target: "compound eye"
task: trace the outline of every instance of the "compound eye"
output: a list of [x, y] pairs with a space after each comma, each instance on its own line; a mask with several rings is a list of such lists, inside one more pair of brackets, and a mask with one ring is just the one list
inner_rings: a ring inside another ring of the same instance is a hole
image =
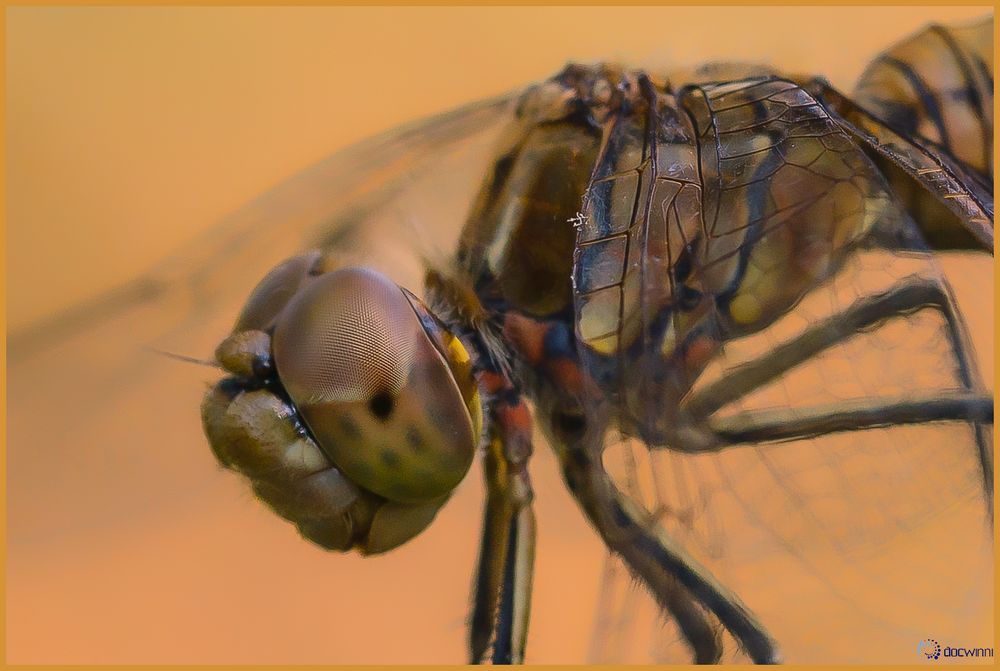
[[461, 481], [471, 464], [477, 439], [470, 413], [449, 366], [424, 330], [411, 303], [400, 288], [381, 274], [362, 268], [348, 268], [322, 275], [303, 288], [288, 304], [275, 326], [273, 349], [278, 376], [323, 451], [353, 482], [392, 501], [414, 503], [433, 500], [449, 493]]
[[233, 333], [249, 330], [267, 331], [276, 317], [300, 288], [320, 258], [320, 251], [311, 251], [289, 258], [273, 268], [258, 284], [252, 292], [238, 318]]

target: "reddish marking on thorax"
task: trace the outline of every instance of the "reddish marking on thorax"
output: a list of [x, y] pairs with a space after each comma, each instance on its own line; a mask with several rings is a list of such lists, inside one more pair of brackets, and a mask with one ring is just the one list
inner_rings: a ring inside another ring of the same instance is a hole
[[563, 327], [551, 322], [542, 322], [519, 314], [509, 314], [506, 319], [503, 332], [508, 341], [512, 345], [519, 356], [526, 364], [539, 371], [553, 383], [570, 394], [579, 396], [583, 392], [585, 384], [585, 375], [578, 360], [567, 356], [553, 355], [545, 351], [546, 336], [554, 329]]
[[507, 314], [504, 323], [503, 334], [507, 340], [513, 347], [521, 359], [527, 364], [534, 367], [539, 366], [544, 360], [544, 338], [552, 325], [543, 322], [539, 322], [531, 318], [516, 314]]

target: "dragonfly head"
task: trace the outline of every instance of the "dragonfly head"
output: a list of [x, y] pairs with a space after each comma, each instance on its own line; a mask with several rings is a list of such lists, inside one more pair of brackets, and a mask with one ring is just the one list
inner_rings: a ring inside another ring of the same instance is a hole
[[294, 502], [269, 500], [286, 494], [255, 485], [258, 479], [280, 489], [282, 478], [247, 467], [276, 437], [236, 441], [219, 427], [235, 428], [237, 433], [259, 432], [263, 420], [255, 409], [236, 418], [215, 387], [202, 406], [206, 432], [223, 464], [250, 475], [259, 494], [281, 514], [296, 522], [307, 537], [331, 548], [356, 547], [367, 554], [396, 547], [425, 528], [470, 468], [481, 429], [480, 402], [467, 351], [419, 299], [378, 272], [364, 268], [346, 268], [324, 273], [317, 253], [298, 256], [277, 267], [253, 292], [233, 332], [216, 351], [220, 363], [250, 388], [259, 387], [287, 403], [285, 424], [299, 423], [297, 441], [310, 441], [331, 469], [356, 493], [353, 503], [365, 501], [359, 512], [348, 506], [343, 513], [348, 534], [338, 533], [333, 544], [314, 537], [301, 521], [316, 517], [317, 510], [295, 511]]

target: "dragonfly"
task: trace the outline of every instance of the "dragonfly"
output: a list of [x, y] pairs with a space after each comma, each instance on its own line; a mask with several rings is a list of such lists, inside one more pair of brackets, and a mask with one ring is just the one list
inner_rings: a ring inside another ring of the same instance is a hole
[[[912, 257], [933, 248], [992, 250], [991, 93], [988, 59], [958, 33], [935, 28], [883, 56], [870, 70], [853, 100], [822, 81], [734, 67], [670, 78], [608, 64], [571, 67], [517, 97], [451, 258], [423, 260], [423, 300], [368, 266], [345, 265], [338, 245], [294, 257], [276, 267], [258, 286], [215, 356], [228, 375], [208, 393], [202, 407], [205, 431], [220, 463], [249, 477], [257, 495], [310, 540], [332, 550], [377, 554], [397, 548], [426, 528], [467, 473], [481, 446], [488, 489], [470, 624], [470, 661], [523, 662], [526, 647], [536, 530], [530, 464], [536, 422], [556, 452], [566, 485], [607, 547], [651, 593], [688, 643], [696, 662], [714, 663], [723, 657], [722, 628], [755, 663], [780, 662], [780, 646], [748, 605], [659, 525], [657, 517], [616, 485], [603, 461], [610, 444], [635, 440], [649, 448], [694, 455], [898, 425], [958, 422], [970, 428], [986, 501], [992, 493], [992, 398], [982, 388], [957, 309], [942, 278], [904, 262], [892, 282], [867, 296], [838, 296], [835, 308], [754, 358], [708, 373], [733, 341], [755, 336], [782, 321], [815, 292], [828, 293], [845, 273], [855, 281], [873, 263], [885, 275], [895, 253]], [[811, 406], [724, 410], [854, 336], [923, 311], [937, 312], [955, 376], [952, 388], [877, 394]], [[458, 124], [484, 108], [459, 113]], [[363, 211], [354, 227], [371, 226]]]
[[[154, 333], [201, 330], [215, 308], [250, 289], [231, 279], [275, 263], [254, 291], [212, 361], [226, 372], [202, 402], [204, 429], [218, 462], [250, 478], [256, 495], [322, 548], [373, 555], [393, 551], [429, 528], [479, 455], [487, 490], [469, 630], [469, 659], [502, 663], [527, 660], [535, 535], [531, 455], [543, 441], [554, 449], [567, 488], [609, 552], [592, 656], [596, 661], [631, 648], [637, 593], [649, 594], [662, 656], [703, 662], [795, 659], [794, 651], [769, 625], [790, 618], [819, 619], [805, 598], [754, 599], [763, 592], [783, 593], [794, 570], [815, 580], [853, 617], [883, 622], [894, 615], [859, 596], [879, 581], [852, 566], [878, 564], [878, 547], [919, 537], [945, 515], [987, 516], [992, 503], [992, 400], [977, 370], [973, 347], [942, 266], [947, 251], [992, 252], [992, 21], [969, 28], [931, 28], [890, 49], [871, 65], [850, 98], [819, 78], [730, 64], [661, 75], [614, 65], [574, 66], [531, 88], [398, 129], [341, 153], [261, 199], [250, 217], [219, 228], [194, 256], [180, 259], [167, 276], [138, 283], [66, 321], [115, 333], [123, 305], [149, 318], [127, 322]], [[913, 641], [942, 632], [969, 594], [927, 595], [943, 612], [934, 632], [903, 631]], [[21, 356], [51, 344], [35, 333], [12, 344]], [[754, 571], [754, 560], [781, 555], [771, 574]], [[437, 199], [441, 184], [467, 198]], [[756, 609], [756, 602], [785, 604], [780, 613]], [[306, 237], [313, 252], [289, 248]]]

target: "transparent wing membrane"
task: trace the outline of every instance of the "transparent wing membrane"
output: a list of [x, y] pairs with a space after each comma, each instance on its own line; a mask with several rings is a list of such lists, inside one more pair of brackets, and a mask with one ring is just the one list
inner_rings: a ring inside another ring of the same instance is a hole
[[[560, 123], [539, 123], [542, 150], [559, 149], [544, 175], [564, 184], [531, 181], [529, 199], [515, 170], [511, 209], [548, 204], [551, 190], [572, 201], [579, 190], [558, 172], [594, 149], [597, 162], [574, 225], [573, 287], [562, 314], [573, 316], [583, 370], [606, 396], [587, 418], [610, 415], [602, 459], [617, 489], [637, 504], [646, 524], [664, 531], [749, 607], [779, 644], [785, 661], [807, 663], [912, 663], [922, 638], [977, 646], [993, 639], [992, 406], [974, 405], [993, 390], [993, 260], [967, 251], [992, 240], [992, 165], [979, 141], [992, 136], [992, 47], [982, 27], [931, 30], [872, 65], [858, 90], [876, 119], [835, 92], [755, 66], [704, 68], [665, 84], [642, 75], [630, 81], [630, 105], [563, 137]], [[207, 500], [225, 496], [196, 409], [218, 372], [156, 354], [157, 350], [209, 361], [254, 285], [277, 263], [308, 248], [323, 248], [343, 264], [370, 265], [419, 295], [428, 263], [450, 260], [486, 175], [510, 165], [497, 157], [517, 96], [506, 95], [396, 129], [343, 150], [276, 187], [134, 282], [8, 337], [8, 571], [25, 571], [31, 548], [46, 547], [59, 555], [160, 518], [205, 514]], [[607, 556], [587, 661], [594, 663], [691, 663], [692, 650], [683, 630], [618, 558]], [[525, 250], [487, 227], [470, 227], [472, 255]], [[955, 106], [935, 118], [913, 77], [926, 84], [942, 76]], [[561, 236], [532, 237], [554, 244], [528, 260], [566, 280]], [[546, 306], [545, 281], [503, 276], [527, 306]], [[751, 660], [708, 609], [699, 609], [724, 640], [723, 663]], [[928, 204], [939, 162], [950, 179], [937, 196], [965, 199], [954, 207]], [[928, 55], [950, 59], [948, 73], [910, 62]], [[475, 529], [481, 503], [456, 496]], [[924, 225], [940, 213], [953, 218], [941, 230]], [[879, 159], [887, 145], [898, 159], [892, 166]], [[961, 134], [963, 115], [975, 122], [975, 133]], [[885, 119], [912, 121], [912, 127], [884, 126]], [[455, 631], [466, 625], [455, 607]]]
[[[200, 493], [218, 481], [200, 427], [198, 408], [207, 383], [217, 378], [218, 373], [156, 354], [155, 349], [210, 360], [220, 337], [229, 332], [250, 290], [278, 262], [309, 247], [333, 248], [344, 262], [374, 266], [418, 293], [422, 288], [422, 259], [452, 250], [497, 133], [507, 114], [509, 96], [479, 103], [389, 132], [339, 152], [258, 198], [142, 278], [69, 313], [10, 336], [8, 461], [11, 546], [95, 533], [106, 526], [128, 525], [144, 509], [184, 508], [191, 492]], [[92, 486], [114, 472], [114, 486], [95, 495]], [[122, 500], [134, 502], [136, 515], [120, 509]]]
[[[989, 640], [992, 622], [990, 529], [974, 426], [964, 422], [943, 422], [831, 434], [809, 439], [735, 447], [716, 454], [686, 455], [666, 450], [650, 450], [640, 441], [628, 438], [608, 445], [604, 461], [623, 491], [635, 492], [653, 520], [664, 526], [756, 612], [782, 646], [787, 662], [903, 662], [911, 658], [914, 642], [933, 634], [953, 640]], [[857, 402], [875, 404], [881, 399], [962, 388], [941, 316], [923, 309], [861, 333], [723, 409], [723, 414], [775, 409], [804, 410], [818, 405]], [[706, 371], [706, 385], [867, 293], [910, 273], [936, 271], [920, 258], [889, 259], [885, 253], [869, 253], [852, 260], [827, 290], [817, 291], [769, 331], [727, 344], [724, 357]], [[688, 646], [622, 566], [609, 569], [604, 610], [598, 626], [592, 661], [683, 662], [690, 658]], [[989, 351], [992, 296], [990, 259], [956, 255], [945, 260], [948, 269], [961, 274], [959, 303], [972, 312], [979, 346]], [[727, 641], [727, 660], [746, 662], [731, 639]], [[981, 357], [984, 370], [990, 370], [991, 357]]]
[[[992, 370], [992, 257], [931, 251], [932, 247], [976, 249], [992, 241], [992, 189], [982, 177], [993, 167], [982, 159], [992, 145], [991, 83], [992, 67], [980, 64], [990, 22], [960, 31], [932, 27], [877, 61], [862, 78], [860, 103], [914, 121], [896, 132], [828, 89], [815, 89], [829, 110], [793, 82], [764, 78], [682, 89], [676, 97], [646, 97], [653, 110], [644, 118], [624, 116], [606, 127], [604, 149], [586, 200], [588, 218], [579, 228], [576, 274], [578, 329], [585, 365], [615, 399], [616, 422], [605, 438], [604, 463], [620, 491], [643, 505], [649, 525], [658, 525], [745, 603], [779, 644], [785, 661], [801, 663], [903, 663], [913, 661], [916, 642], [928, 638], [992, 641], [992, 380], [979, 372]], [[690, 662], [692, 650], [678, 623], [655, 603], [619, 560], [608, 556], [589, 662]], [[987, 420], [926, 421], [931, 408], [976, 393], [989, 407]], [[687, 411], [731, 443], [706, 448], [672, 427], [688, 421]], [[907, 97], [884, 80], [908, 74], [908, 86], [931, 85], [931, 93]], [[723, 662], [751, 661], [727, 632]], [[709, 352], [707, 363], [691, 362], [696, 348]], [[929, 141], [919, 136], [921, 123], [937, 133]], [[863, 129], [860, 133], [836, 114], [844, 114]], [[944, 193], [948, 210], [932, 203]], [[884, 152], [902, 171], [878, 159]]]

